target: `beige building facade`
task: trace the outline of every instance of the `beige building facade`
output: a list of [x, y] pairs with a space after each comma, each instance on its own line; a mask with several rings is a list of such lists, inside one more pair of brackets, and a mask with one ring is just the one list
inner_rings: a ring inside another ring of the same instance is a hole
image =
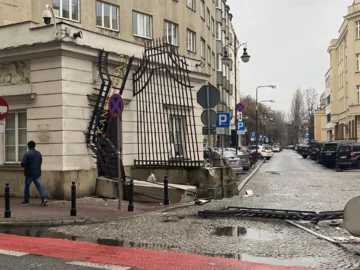
[[[235, 83], [239, 91], [239, 81], [234, 79], [235, 69], [231, 66], [223, 65], [221, 59], [224, 54], [224, 47], [231, 45], [236, 36], [231, 21], [230, 7], [226, 5], [226, 0], [182, 0], [176, 1], [154, 0], [110, 0], [105, 2], [94, 0], [32, 0], [16, 1], [0, 0], [0, 95], [9, 102], [10, 112], [6, 120], [6, 133], [0, 135], [0, 185], [10, 182], [14, 194], [21, 195], [23, 188], [23, 172], [18, 164], [26, 150], [26, 142], [34, 139], [37, 143], [37, 149], [43, 153], [43, 182], [50, 198], [68, 198], [70, 194], [70, 185], [73, 180], [78, 184], [78, 196], [93, 195], [98, 172], [92, 152], [86, 145], [85, 134], [92, 112], [88, 96], [94, 94], [94, 90], [100, 83], [97, 62], [99, 51], [103, 49], [109, 53], [109, 65], [115, 68], [118, 63], [119, 55], [135, 56], [135, 65], [141, 59], [145, 43], [163, 37], [165, 42], [176, 47], [180, 55], [185, 57], [190, 73], [195, 121], [199, 154], [202, 158], [203, 141], [201, 116], [202, 108], [196, 103], [196, 92], [203, 85], [210, 83], [217, 86], [221, 93], [221, 102], [215, 110], [233, 112]], [[134, 101], [132, 76], [129, 76], [123, 95], [125, 108], [122, 119], [122, 154], [125, 168], [128, 173], [137, 156], [136, 122], [135, 116], [138, 109]], [[50, 25], [45, 25], [42, 16], [46, 4], [53, 8], [57, 23], [55, 28], [53, 19]], [[82, 38], [73, 35], [82, 31]], [[231, 57], [235, 63], [234, 53]]]
[[348, 7], [348, 14], [344, 17], [344, 21], [339, 31], [339, 37], [331, 41], [328, 51], [330, 55], [330, 69], [329, 73], [331, 93], [330, 97], [331, 101], [331, 120], [334, 130], [333, 136], [334, 140], [341, 140], [352, 139], [357, 140], [360, 134], [360, 57], [360, 0], [355, 0], [352, 5]]

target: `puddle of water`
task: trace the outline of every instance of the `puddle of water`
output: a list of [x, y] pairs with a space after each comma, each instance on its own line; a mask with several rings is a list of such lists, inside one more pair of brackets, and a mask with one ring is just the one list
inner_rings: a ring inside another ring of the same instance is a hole
[[[34, 228], [28, 229], [22, 229], [14, 229], [0, 230], [0, 233], [31, 237], [61, 239], [75, 241], [94, 243], [107, 246], [114, 246], [134, 248], [140, 248], [158, 250], [181, 250], [180, 247], [160, 244], [148, 243], [140, 243], [131, 241], [110, 239], [95, 239], [84, 237], [73, 236], [62, 233], [50, 231], [51, 230]], [[216, 257], [220, 257], [244, 261], [261, 263], [281, 266], [306, 267], [310, 268], [312, 267], [316, 267], [316, 261], [312, 258], [308, 257], [304, 258], [286, 259], [280, 259], [254, 256], [246, 254], [235, 254], [229, 253], [225, 254], [199, 253], [197, 250], [192, 253], [207, 256]], [[264, 230], [246, 229], [246, 233], [244, 227], [226, 227], [222, 228], [216, 228], [215, 234], [223, 236], [233, 236], [259, 240], [273, 240], [276, 235]]]
[[275, 233], [274, 233], [264, 230], [250, 228], [238, 227], [232, 227], [228, 226], [230, 227], [221, 227], [215, 228], [213, 234], [217, 236], [242, 237], [241, 238], [245, 239], [254, 240], [269, 241], [274, 240], [281, 238], [281, 236]]
[[149, 243], [142, 243], [124, 240], [108, 239], [96, 239], [85, 237], [81, 237], [69, 235], [62, 233], [58, 232], [54, 232], [46, 229], [36, 229], [32, 228], [30, 229], [24, 229], [4, 230], [0, 230], [0, 233], [7, 234], [22, 236], [41, 238], [47, 238], [68, 240], [82, 242], [94, 243], [102, 245], [111, 246], [127, 247], [134, 248], [157, 249], [166, 250], [170, 250], [178, 247], [172, 245], [168, 245]]
[[221, 254], [217, 256], [226, 258], [235, 259], [250, 262], [267, 264], [281, 266], [297, 267], [301, 267], [312, 268], [317, 266], [317, 262], [314, 258], [308, 257], [304, 257], [288, 259], [281, 259], [266, 257], [254, 256], [246, 254]]

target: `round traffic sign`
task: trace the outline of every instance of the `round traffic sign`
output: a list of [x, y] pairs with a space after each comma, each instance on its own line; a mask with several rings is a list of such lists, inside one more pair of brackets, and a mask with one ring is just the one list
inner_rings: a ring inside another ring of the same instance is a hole
[[243, 112], [245, 108], [245, 107], [242, 103], [238, 103], [236, 106], [236, 111], [239, 112]]
[[4, 98], [0, 97], [0, 120], [1, 120], [5, 119], [8, 114], [9, 110], [9, 107], [7, 102]]
[[124, 103], [122, 98], [121, 95], [117, 94], [114, 94], [110, 97], [109, 101], [108, 110], [109, 108], [109, 113], [112, 117], [117, 118], [121, 116], [123, 112], [124, 108]]

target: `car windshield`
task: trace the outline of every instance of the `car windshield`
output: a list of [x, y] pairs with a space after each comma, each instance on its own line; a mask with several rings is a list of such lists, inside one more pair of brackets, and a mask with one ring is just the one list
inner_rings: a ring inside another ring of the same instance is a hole
[[323, 148], [323, 151], [336, 151], [337, 147], [337, 144], [325, 144]]
[[236, 157], [235, 152], [234, 152], [230, 150], [225, 150], [223, 156], [226, 158], [235, 158]]
[[248, 155], [248, 154], [247, 150], [243, 149], [239, 150], [238, 150], [237, 154], [241, 156], [242, 155]]
[[266, 146], [262, 148], [266, 150], [271, 150], [271, 147], [267, 146]]

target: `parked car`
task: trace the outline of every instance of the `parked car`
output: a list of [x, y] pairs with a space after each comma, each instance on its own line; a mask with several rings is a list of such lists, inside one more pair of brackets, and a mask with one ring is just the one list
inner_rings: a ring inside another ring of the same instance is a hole
[[217, 167], [224, 166], [227, 162], [229, 165], [236, 174], [236, 178], [240, 180], [243, 170], [240, 158], [236, 156], [234, 152], [230, 150], [224, 149], [223, 155], [223, 159], [221, 162], [222, 148], [215, 148], [207, 147], [204, 151], [204, 159], [209, 161], [214, 167]]
[[309, 151], [310, 150], [310, 146], [308, 145], [301, 145], [300, 147], [299, 145], [298, 152], [305, 160], [310, 154]]
[[273, 154], [272, 148], [268, 146], [259, 146], [259, 151], [262, 159], [263, 158], [267, 158], [265, 159], [270, 160], [272, 158]]
[[322, 164], [322, 160], [321, 156], [322, 150], [325, 144], [325, 142], [319, 142], [315, 144], [316, 158], [315, 157], [316, 162], [320, 163], [321, 164]]
[[356, 167], [360, 169], [360, 143], [352, 143], [350, 144], [340, 145], [337, 152], [337, 165], [342, 169], [343, 169], [347, 167]]
[[[249, 170], [251, 166], [250, 157], [249, 153], [245, 149], [241, 149], [237, 151], [237, 156], [240, 158], [241, 162], [241, 166], [242, 166], [244, 171], [248, 171]], [[232, 148], [232, 149], [236, 150], [233, 148]]]
[[353, 141], [343, 141], [339, 142], [329, 142], [324, 144], [321, 154], [321, 160], [322, 164], [328, 167], [332, 168], [336, 166], [337, 159], [337, 155], [338, 147], [345, 144], [349, 144], [355, 142]]
[[280, 145], [276, 144], [272, 146], [273, 152], [281, 152], [282, 150]]
[[256, 158], [257, 153], [256, 153], [255, 149], [252, 150], [247, 147], [243, 147], [242, 149], [241, 147], [241, 150], [246, 152], [249, 156], [250, 163], [250, 167], [251, 167], [255, 164]]

